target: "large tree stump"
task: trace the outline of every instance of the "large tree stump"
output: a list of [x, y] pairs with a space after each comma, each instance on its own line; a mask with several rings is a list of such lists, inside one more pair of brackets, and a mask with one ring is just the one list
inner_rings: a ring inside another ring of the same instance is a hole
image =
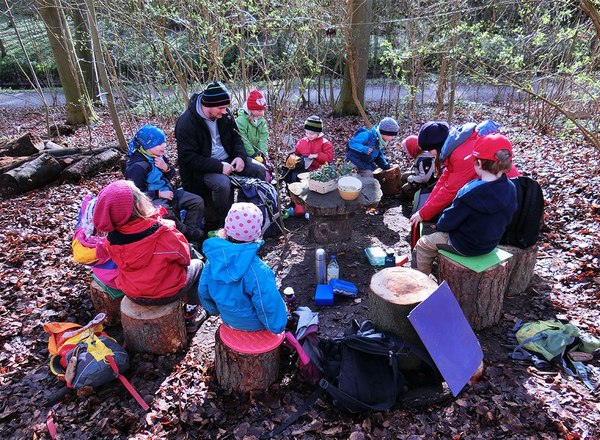
[[[378, 330], [387, 331], [402, 337], [406, 341], [425, 351], [424, 345], [408, 319], [409, 313], [438, 288], [437, 284], [425, 274], [413, 269], [402, 267], [385, 268], [375, 274], [371, 280], [369, 294], [369, 316]], [[400, 366], [404, 369], [417, 369], [421, 362], [416, 356], [411, 356], [405, 359], [400, 359]]]
[[96, 313], [105, 313], [106, 317], [103, 323], [108, 326], [113, 326], [117, 325], [121, 322], [120, 313], [121, 302], [124, 297], [115, 298], [111, 297], [100, 285], [93, 277], [90, 286], [90, 297]]
[[511, 297], [519, 294], [525, 291], [529, 285], [533, 276], [537, 257], [538, 247], [537, 244], [524, 249], [508, 245], [497, 246], [513, 255], [513, 257], [507, 260], [509, 275], [508, 287], [505, 295]]
[[332, 216], [320, 216], [314, 215], [309, 217], [309, 238], [313, 239], [316, 243], [332, 243], [345, 241], [351, 238], [353, 227], [352, 219], [354, 215], [352, 212], [351, 214]]
[[158, 354], [165, 354], [175, 352], [183, 348], [186, 344], [186, 333], [181, 300], [162, 306], [149, 306], [136, 304], [125, 296], [121, 302], [121, 319], [125, 341], [128, 349], [134, 352], [142, 352]]
[[266, 352], [258, 354], [251, 354], [241, 353], [232, 349], [225, 344], [222, 339], [220, 333], [221, 327], [215, 333], [215, 376], [220, 386], [225, 389], [240, 392], [247, 392], [257, 390], [265, 390], [277, 380], [279, 376], [280, 364], [280, 345]]
[[20, 194], [33, 189], [41, 187], [57, 179], [61, 172], [62, 168], [56, 159], [46, 154], [42, 154], [37, 158], [7, 172], [0, 176], [0, 191], [3, 196], [10, 196]]
[[398, 165], [394, 165], [387, 170], [378, 169], [373, 172], [373, 177], [379, 181], [384, 196], [389, 196], [399, 194], [401, 190], [400, 173], [400, 169]]
[[439, 253], [438, 259], [439, 265], [439, 281], [446, 281], [456, 298], [472, 328], [477, 331], [486, 328], [498, 323], [501, 317], [503, 302], [509, 279], [509, 268], [507, 260], [478, 273], [458, 263]]

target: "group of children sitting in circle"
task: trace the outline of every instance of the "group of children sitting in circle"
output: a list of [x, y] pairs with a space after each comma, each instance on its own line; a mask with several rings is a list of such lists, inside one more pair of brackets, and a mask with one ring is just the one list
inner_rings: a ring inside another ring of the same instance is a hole
[[[166, 137], [163, 131], [151, 124], [140, 128], [130, 142], [125, 171], [126, 179], [113, 182], [101, 190], [97, 197], [87, 195], [82, 204], [72, 246], [75, 261], [91, 266], [97, 280], [107, 288], [120, 290], [134, 302], [147, 305], [160, 305], [179, 300], [185, 301], [185, 319], [188, 332], [193, 333], [206, 317], [206, 312], [212, 315], [220, 314], [224, 324], [238, 330], [282, 332], [287, 322], [286, 306], [278, 290], [274, 273], [257, 255], [261, 244], [262, 211], [251, 203], [234, 203], [227, 214], [223, 228], [213, 237], [204, 240], [202, 225], [205, 208], [203, 197], [170, 184], [176, 172], [165, 156]], [[469, 256], [487, 254], [498, 244], [517, 207], [516, 190], [509, 178], [519, 174], [512, 164], [512, 146], [506, 137], [497, 133], [499, 127], [491, 121], [451, 129], [445, 121], [429, 121], [421, 127], [418, 134], [404, 139], [399, 147], [415, 160], [412, 169], [403, 175], [403, 191], [411, 194], [419, 188], [435, 184], [427, 201], [410, 219], [412, 225], [438, 218], [435, 233], [421, 237], [416, 244], [416, 259], [412, 266], [429, 275], [439, 248]], [[371, 128], [359, 129], [348, 143], [346, 159], [354, 164], [363, 177], [378, 168], [391, 168], [384, 150], [399, 133], [399, 125], [392, 117], [386, 117]], [[333, 159], [333, 147], [323, 134], [323, 121], [317, 116], [311, 116], [304, 123], [305, 136], [297, 143], [293, 153], [299, 160], [286, 162], [283, 179], [289, 183], [297, 178], [298, 172], [314, 170]], [[266, 101], [260, 92], [253, 90], [238, 113], [236, 123], [248, 155], [269, 169], [268, 132], [264, 116]], [[205, 262], [190, 242], [201, 242]]]

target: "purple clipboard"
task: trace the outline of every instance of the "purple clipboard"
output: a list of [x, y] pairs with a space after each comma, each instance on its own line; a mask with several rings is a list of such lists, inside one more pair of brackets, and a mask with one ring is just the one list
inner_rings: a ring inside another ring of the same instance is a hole
[[451, 290], [445, 281], [430, 296], [412, 310], [408, 317], [410, 321], [455, 397], [457, 396], [479, 367], [483, 359], [483, 354], [478, 340]]

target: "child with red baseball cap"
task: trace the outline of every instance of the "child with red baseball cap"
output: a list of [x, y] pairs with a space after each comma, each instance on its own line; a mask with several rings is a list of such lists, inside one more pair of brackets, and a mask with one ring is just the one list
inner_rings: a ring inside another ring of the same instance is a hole
[[517, 207], [516, 189], [506, 174], [511, 168], [513, 156], [511, 142], [502, 134], [491, 134], [477, 138], [472, 154], [463, 159], [472, 161], [478, 178], [471, 180], [460, 189], [451, 205], [443, 211], [436, 225], [437, 232], [421, 237], [416, 245], [416, 268], [427, 274], [431, 273], [432, 264], [439, 248], [462, 255], [477, 256], [491, 252], [498, 244]]

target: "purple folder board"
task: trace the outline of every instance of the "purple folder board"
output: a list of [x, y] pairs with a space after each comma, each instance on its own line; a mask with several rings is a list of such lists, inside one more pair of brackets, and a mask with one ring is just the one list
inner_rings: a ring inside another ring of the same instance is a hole
[[408, 317], [410, 321], [455, 397], [457, 396], [479, 367], [483, 359], [483, 354], [478, 340], [451, 290], [445, 281], [430, 296], [412, 310]]

